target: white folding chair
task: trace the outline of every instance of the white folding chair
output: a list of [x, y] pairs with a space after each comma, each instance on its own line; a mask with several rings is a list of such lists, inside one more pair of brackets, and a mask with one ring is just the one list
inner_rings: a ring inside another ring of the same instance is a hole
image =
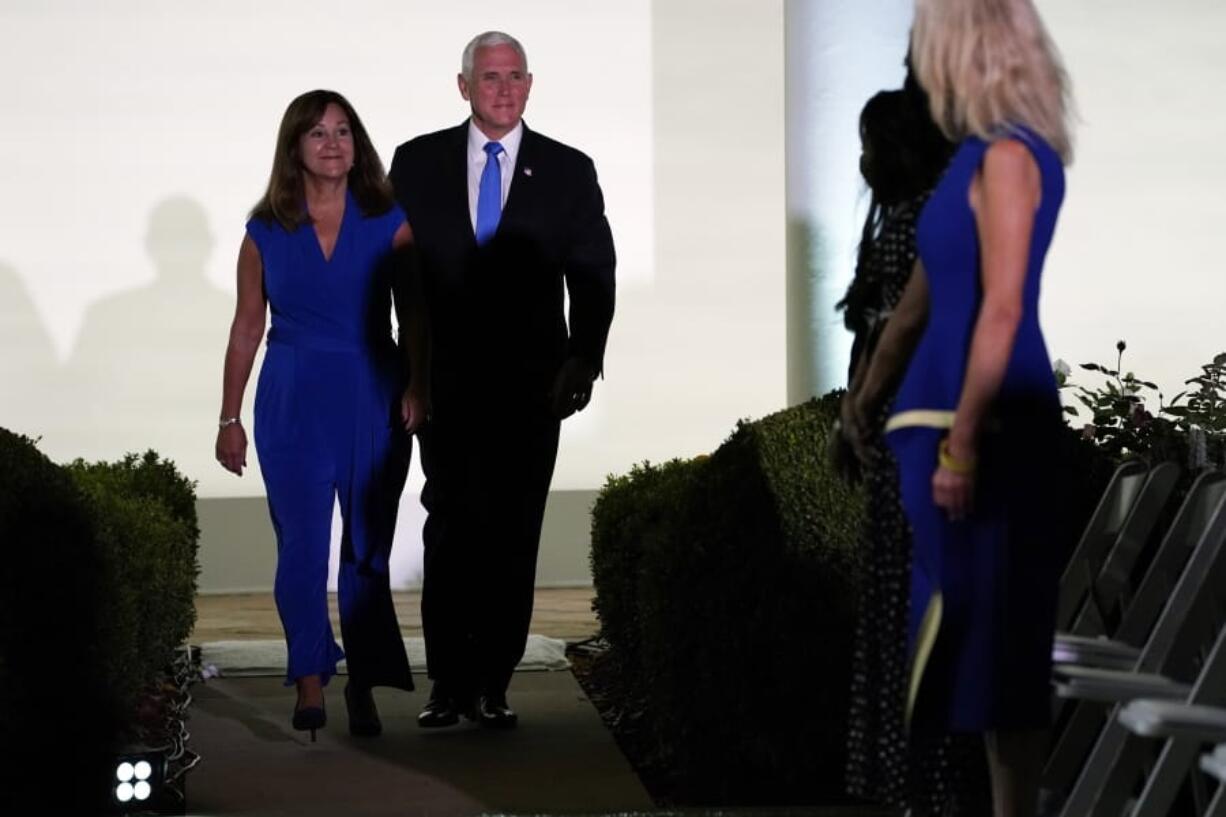
[[1161, 462], [1147, 469], [1143, 463], [1128, 461], [1118, 467], [1066, 566], [1060, 581], [1057, 614], [1057, 631], [1078, 635], [1097, 636], [1109, 631], [1108, 616], [1136, 561], [1148, 541], [1178, 481], [1181, 470], [1175, 463]]
[[1226, 651], [1220, 588], [1226, 586], [1226, 492], [1221, 492], [1208, 514], [1207, 523], [1131, 671], [1060, 665], [1053, 672], [1058, 697], [1083, 702], [1075, 711], [1079, 720], [1075, 736], [1067, 727], [1052, 753], [1044, 773], [1045, 785], [1057, 793], [1068, 789], [1069, 794], [1061, 813], [1070, 817], [1086, 817], [1099, 814], [1118, 817], [1119, 812], [1102, 805], [1120, 792], [1118, 783], [1110, 793], [1111, 782], [1134, 774], [1137, 751], [1127, 739], [1129, 731], [1112, 716], [1100, 727], [1084, 765], [1077, 764], [1085, 749], [1072, 740], [1082, 741], [1087, 711], [1098, 722], [1098, 714], [1084, 702], [1095, 702], [1111, 707], [1144, 697], [1198, 703], [1218, 703], [1217, 686], [1226, 694], [1226, 683], [1215, 685], [1215, 673], [1226, 675]]
[[1053, 663], [1132, 670], [1170, 594], [1173, 590], [1197, 542], [1212, 520], [1213, 512], [1226, 490], [1226, 474], [1211, 468], [1200, 474], [1189, 488], [1174, 519], [1144, 571], [1134, 593], [1130, 591], [1125, 580], [1117, 576], [1114, 580], [1121, 589], [1116, 606], [1119, 614], [1119, 623], [1112, 632], [1094, 636], [1058, 633], [1053, 644]]

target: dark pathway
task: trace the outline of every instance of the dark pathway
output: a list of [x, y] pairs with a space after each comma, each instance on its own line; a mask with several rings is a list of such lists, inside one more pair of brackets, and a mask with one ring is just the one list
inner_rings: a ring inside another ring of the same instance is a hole
[[375, 691], [385, 728], [381, 738], [360, 740], [348, 736], [341, 692], [343, 676], [329, 688], [329, 723], [314, 745], [288, 725], [294, 695], [276, 678], [215, 679], [195, 687], [190, 744], [204, 759], [188, 778], [188, 812], [205, 817], [244, 815], [300, 817], [391, 815], [449, 816], [506, 813], [559, 815], [651, 811], [651, 801], [570, 672], [521, 672], [516, 675], [509, 697], [522, 718], [519, 730], [495, 733], [467, 723], [437, 732], [418, 729], [414, 720], [429, 683], [418, 677], [419, 692]]

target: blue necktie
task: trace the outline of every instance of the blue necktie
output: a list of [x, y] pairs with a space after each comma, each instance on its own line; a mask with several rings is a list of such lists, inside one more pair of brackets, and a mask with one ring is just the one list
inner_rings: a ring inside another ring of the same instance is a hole
[[482, 246], [489, 241], [496, 232], [500, 218], [502, 202], [502, 192], [501, 171], [498, 157], [503, 151], [503, 147], [497, 141], [486, 142], [483, 149], [488, 156], [480, 178], [479, 183], [475, 230], [476, 243]]

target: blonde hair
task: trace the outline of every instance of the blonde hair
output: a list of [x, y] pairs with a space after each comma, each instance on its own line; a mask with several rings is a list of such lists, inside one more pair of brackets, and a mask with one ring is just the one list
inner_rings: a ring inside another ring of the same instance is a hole
[[973, 134], [985, 139], [997, 138], [1015, 125], [1025, 125], [1046, 140], [1066, 164], [1071, 163], [1073, 148], [1069, 122], [1072, 104], [1067, 76], [1056, 48], [1030, 0], [917, 0], [911, 43], [913, 65], [920, 82], [929, 95], [932, 118], [952, 142]]

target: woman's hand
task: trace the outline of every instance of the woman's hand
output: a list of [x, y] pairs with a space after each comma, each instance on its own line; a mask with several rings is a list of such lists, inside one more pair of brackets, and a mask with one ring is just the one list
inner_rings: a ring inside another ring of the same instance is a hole
[[219, 429], [215, 446], [215, 454], [218, 461], [225, 469], [241, 477], [246, 464], [246, 456], [248, 443], [245, 431], [240, 423], [236, 422]]
[[403, 424], [406, 431], [411, 434], [419, 430], [426, 420], [428, 415], [428, 401], [418, 388], [411, 386], [406, 388], [401, 398], [400, 411]]
[[947, 438], [940, 443], [937, 468], [932, 479], [933, 496], [934, 504], [945, 510], [951, 520], [959, 521], [969, 516], [973, 509], [975, 478], [975, 457], [973, 453], [950, 445]]
[[867, 464], [871, 456], [872, 447], [869, 435], [869, 424], [866, 412], [854, 392], [849, 392], [844, 395], [840, 405], [840, 421], [842, 434], [850, 446], [857, 459], [862, 463]]
[[952, 521], [959, 521], [967, 517], [972, 511], [974, 487], [974, 473], [957, 473], [939, 465], [932, 479], [934, 503], [945, 510]]

